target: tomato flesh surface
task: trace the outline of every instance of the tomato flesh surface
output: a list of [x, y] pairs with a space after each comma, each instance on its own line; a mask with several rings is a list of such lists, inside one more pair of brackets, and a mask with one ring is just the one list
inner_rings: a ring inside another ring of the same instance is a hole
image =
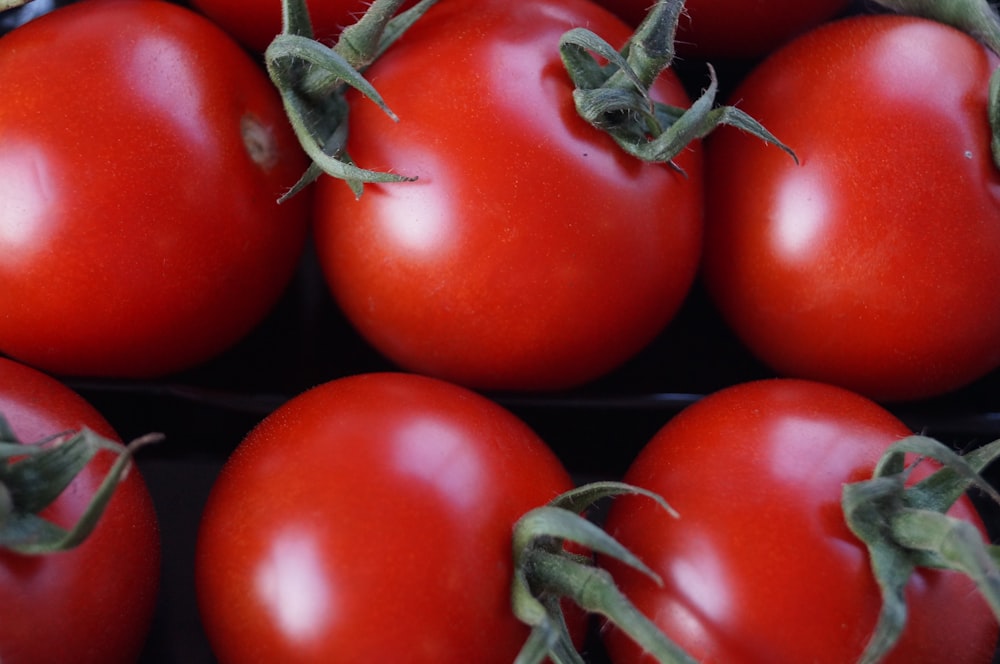
[[[113, 496], [93, 533], [80, 545], [70, 551], [38, 556], [27, 556], [0, 549], [0, 660], [7, 664], [37, 664], [41, 662], [68, 662], [90, 664], [137, 662], [152, 622], [159, 583], [160, 542], [157, 518], [151, 497], [138, 468], [132, 468]], [[11, 360], [0, 358], [0, 411], [21, 441], [33, 442], [85, 426], [106, 437], [118, 439], [110, 425], [89, 403], [55, 379]], [[42, 516], [66, 528], [77, 520], [114, 461], [112, 454], [100, 452]]]
[[802, 165], [793, 164], [779, 149], [754, 142], [727, 129], [713, 135], [708, 148], [707, 233], [704, 270], [707, 284], [723, 315], [747, 346], [780, 374], [836, 383], [884, 401], [930, 397], [964, 386], [1000, 365], [1000, 174], [991, 159], [987, 104], [988, 79], [999, 60], [970, 38], [949, 27], [921, 19], [884, 15], [857, 17], [831, 24], [797, 40], [768, 59], [732, 94], [739, 104], [797, 152]]
[[296, 397], [257, 426], [223, 468], [206, 507], [198, 542], [196, 577], [202, 618], [214, 651], [222, 662], [262, 662], [397, 661], [445, 663], [512, 662], [529, 631], [511, 613], [509, 593], [512, 571], [511, 539], [513, 524], [524, 512], [544, 504], [572, 486], [568, 474], [551, 451], [518, 419], [486, 398], [444, 382], [409, 374], [366, 374], [332, 381]]
[[[416, 182], [366, 186], [359, 201], [344, 183], [326, 177], [317, 182], [316, 245], [331, 292], [350, 320], [373, 346], [401, 367], [481, 389], [553, 389], [584, 383], [611, 370], [649, 343], [676, 313], [694, 278], [700, 253], [702, 172], [700, 145], [695, 144], [676, 157], [686, 176], [663, 164], [647, 165], [622, 152], [608, 136], [581, 120], [574, 108], [571, 83], [559, 57], [559, 38], [571, 27], [585, 26], [618, 46], [630, 35], [624, 23], [589, 2], [560, 0], [526, 3], [513, 12], [508, 1], [452, 1], [436, 5], [365, 74], [401, 120], [393, 122], [367, 100], [353, 99], [348, 151], [361, 167], [419, 177]], [[654, 89], [655, 97], [683, 107], [690, 102], [670, 71]]]
[[[834, 17], [849, 7], [852, 0], [704, 0], [685, 0], [682, 14], [678, 22], [675, 48], [683, 57], [751, 59], [765, 55], [797, 35]], [[652, 4], [651, 0], [597, 0], [598, 4], [606, 7], [632, 25], [639, 25]]]
[[[658, 626], [700, 662], [726, 664], [804, 662], [839, 664], [857, 661], [873, 629], [880, 605], [879, 591], [870, 570], [867, 550], [847, 528], [840, 505], [843, 484], [869, 478], [886, 446], [910, 434], [902, 422], [867, 398], [829, 385], [790, 379], [774, 379], [736, 385], [704, 398], [668, 422], [645, 447], [626, 474], [625, 481], [658, 492], [680, 513], [675, 521], [648, 500], [627, 497], [615, 500], [606, 523], [609, 532], [663, 577], [663, 587], [618, 566], [611, 566], [623, 590]], [[997, 623], [968, 578], [950, 572], [919, 571], [906, 589], [910, 608], [909, 624], [887, 662], [990, 662], [996, 645]], [[613, 630], [606, 641], [614, 663], [648, 662], [628, 638]], [[961, 499], [948, 513], [985, 529], [968, 498]]]
[[[190, 0], [190, 5], [201, 12], [252, 51], [262, 54], [281, 29], [281, 0]], [[364, 12], [371, 3], [364, 0], [323, 0], [319, 2], [310, 2], [308, 8], [315, 39], [330, 45], [336, 40], [343, 28], [354, 23]], [[410, 0], [402, 4], [401, 11], [415, 4], [417, 0]]]
[[263, 70], [218, 28], [189, 9], [153, 0], [99, 0], [67, 6], [30, 22], [0, 38], [0, 255], [0, 351], [55, 374], [148, 377], [185, 369], [213, 357], [241, 339], [270, 310], [292, 277], [306, 238], [309, 196], [278, 206], [276, 199], [297, 180], [307, 165], [275, 91]]

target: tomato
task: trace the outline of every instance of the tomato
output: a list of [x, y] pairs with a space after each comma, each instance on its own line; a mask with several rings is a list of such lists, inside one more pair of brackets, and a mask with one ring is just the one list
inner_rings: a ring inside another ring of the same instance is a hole
[[[481, 389], [552, 389], [584, 383], [613, 369], [649, 343], [675, 315], [695, 276], [700, 251], [702, 178], [700, 145], [696, 144], [676, 157], [686, 176], [664, 164], [647, 164], [625, 154], [610, 137], [581, 120], [574, 107], [571, 82], [559, 58], [559, 39], [568, 29], [583, 25], [618, 46], [630, 35], [624, 24], [589, 1], [547, 0], [523, 4], [515, 13], [505, 0], [450, 0], [434, 6], [365, 73], [401, 120], [395, 123], [371, 102], [351, 96], [349, 154], [361, 167], [419, 177], [415, 182], [367, 185], [358, 201], [345, 183], [325, 177], [317, 181], [316, 244], [324, 273], [337, 302], [361, 334], [380, 352], [401, 367]], [[669, 70], [653, 90], [657, 98], [683, 107], [689, 104], [677, 79]]]
[[211, 492], [200, 527], [196, 557], [196, 584], [203, 623], [215, 654], [223, 662], [266, 662], [395, 661], [447, 663], [512, 662], [529, 632], [510, 611], [511, 534], [517, 518], [573, 486], [559, 460], [527, 426], [505, 409], [471, 391], [431, 378], [409, 374], [381, 373], [345, 377], [312, 389], [286, 403], [256, 427], [226, 463]]
[[881, 400], [917, 399], [955, 390], [1000, 366], [1000, 173], [991, 158], [987, 110], [988, 78], [1000, 61], [971, 38], [952, 28], [927, 20], [891, 15], [853, 17], [819, 29], [785, 47], [762, 64], [732, 93], [739, 105], [795, 150], [802, 164], [797, 165], [781, 152], [723, 128], [708, 142], [705, 280], [719, 310], [748, 348], [780, 374], [836, 383]]
[[[758, 0], [752, 3], [741, 0], [685, 0], [683, 13], [677, 29], [677, 51], [685, 57], [732, 58], [750, 59], [765, 55], [793, 37], [837, 16], [851, 5], [851, 0]], [[637, 25], [644, 19], [651, 0], [597, 0], [598, 4], [605, 6], [632, 25]]]
[[748, 3], [738, 0], [685, 0], [685, 14], [678, 26], [677, 42], [679, 52], [685, 56], [740, 58], [753, 58], [765, 55], [792, 38], [835, 17], [851, 4], [851, 0], [771, 0]]
[[[772, 379], [741, 384], [718, 391], [682, 411], [654, 436], [626, 472], [625, 481], [658, 492], [679, 512], [679, 519], [671, 519], [649, 501], [622, 496], [611, 506], [605, 526], [611, 534], [663, 577], [662, 588], [643, 576], [616, 569], [614, 575], [629, 598], [669, 636], [702, 663], [856, 662], [874, 628], [881, 602], [865, 546], [847, 528], [840, 505], [843, 484], [869, 478], [886, 446], [910, 434], [905, 425], [872, 401], [842, 388], [794, 379]], [[887, 662], [990, 662], [996, 643], [998, 625], [970, 580], [956, 573], [922, 570], [912, 578], [907, 588], [910, 610], [909, 624]], [[615, 664], [640, 661], [640, 653], [619, 633], [608, 635], [608, 647]], [[984, 527], [972, 504], [964, 497], [948, 513]]]
[[[262, 53], [281, 30], [282, 0], [190, 0], [189, 4], [215, 22], [252, 51]], [[367, 0], [325, 0], [309, 3], [309, 13], [316, 39], [326, 43], [333, 42], [343, 28], [355, 22], [364, 12], [371, 3]], [[410, 0], [402, 4], [400, 11], [414, 5], [417, 0]]]
[[[0, 659], [6, 664], [36, 664], [40, 662], [108, 663], [137, 661], [153, 618], [159, 581], [160, 542], [156, 515], [149, 492], [139, 471], [134, 466], [116, 489], [95, 530], [76, 548], [60, 553], [27, 556], [0, 549]], [[32, 442], [86, 426], [107, 438], [118, 439], [107, 421], [83, 398], [55, 379], [11, 360], [0, 358], [0, 411], [21, 441]], [[114, 454], [101, 451], [42, 515], [66, 528], [76, 521], [113, 463]]]
[[275, 303], [294, 273], [306, 236], [310, 207], [308, 195], [279, 207], [275, 199], [298, 179], [307, 163], [288, 123], [278, 95], [263, 70], [223, 32], [191, 10], [157, 0], [98, 0], [63, 7], [17, 28], [0, 39], [0, 254], [0, 351], [52, 373], [146, 377], [188, 368], [221, 352], [245, 335]]

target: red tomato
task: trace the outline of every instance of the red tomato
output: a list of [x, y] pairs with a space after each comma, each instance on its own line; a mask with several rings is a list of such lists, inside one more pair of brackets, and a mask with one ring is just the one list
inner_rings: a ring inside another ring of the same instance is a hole
[[308, 196], [279, 207], [275, 199], [296, 181], [305, 167], [303, 153], [290, 129], [276, 90], [259, 66], [215, 26], [189, 9], [153, 0], [98, 0], [66, 6], [12, 31], [0, 39], [0, 249], [0, 351], [56, 374], [149, 376], [185, 368], [217, 354], [247, 333], [277, 300], [293, 273], [305, 240], [309, 211]]
[[991, 158], [987, 105], [988, 78], [1000, 61], [967, 35], [929, 20], [886, 15], [854, 17], [819, 29], [785, 47], [753, 72], [733, 94], [741, 106], [797, 152], [801, 166], [774, 148], [725, 129], [713, 135], [708, 150], [708, 193], [705, 278], [720, 311], [749, 348], [781, 374], [833, 382], [882, 400], [909, 399], [935, 395], [963, 386], [1000, 365], [1000, 173]]
[[201, 616], [214, 651], [222, 662], [426, 662], [431, 663], [512, 662], [529, 631], [513, 617], [509, 599], [512, 570], [511, 536], [514, 523], [524, 513], [572, 487], [569, 476], [555, 456], [522, 421], [484, 397], [442, 381], [416, 375], [384, 373], [353, 376], [319, 386], [288, 402], [255, 428], [227, 462], [209, 497], [198, 538], [196, 578]]
[[[153, 618], [159, 581], [160, 541], [154, 506], [140, 473], [134, 466], [117, 488], [96, 528], [82, 544], [66, 552], [35, 556], [21, 555], [0, 549], [0, 659], [6, 664], [36, 664], [40, 662], [70, 662], [82, 664], [137, 661]], [[77, 394], [54, 379], [18, 363], [0, 357], [0, 411], [21, 441], [32, 442], [85, 426], [108, 438], [118, 437], [103, 417]], [[101, 451], [42, 515], [66, 528], [75, 523], [114, 461], [113, 454]]]
[[[628, 471], [624, 480], [659, 493], [679, 512], [674, 520], [648, 501], [627, 497], [616, 499], [606, 523], [609, 532], [662, 576], [662, 588], [645, 577], [615, 568], [614, 575], [632, 601], [697, 660], [706, 663], [856, 662], [874, 627], [881, 603], [865, 546], [848, 530], [840, 505], [843, 484], [869, 478], [885, 447], [910, 433], [900, 421], [872, 401], [840, 388], [790, 378], [740, 384], [709, 396], [680, 413], [656, 434]], [[910, 623], [887, 662], [991, 662], [998, 630], [990, 610], [967, 578], [952, 572], [919, 571], [908, 585]], [[607, 643], [615, 664], [643, 661], [633, 644], [619, 633], [611, 633]], [[949, 513], [984, 527], [972, 504], [964, 497]]]
[[[318, 182], [316, 232], [319, 257], [334, 296], [349, 318], [372, 345], [402, 367], [478, 388], [543, 389], [579, 385], [616, 367], [651, 341], [676, 313], [695, 275], [700, 250], [702, 177], [699, 145], [677, 157], [687, 177], [665, 165], [645, 164], [625, 154], [610, 137], [581, 120], [573, 106], [572, 85], [559, 59], [559, 39], [571, 27], [586, 26], [615, 45], [625, 42], [629, 29], [603, 9], [582, 0], [548, 0], [521, 4], [515, 12], [507, 0], [452, 0], [436, 5], [366, 72], [400, 120], [397, 124], [367, 100], [353, 99], [348, 150], [359, 166], [420, 177], [416, 182], [366, 186], [359, 201], [344, 183], [325, 177]], [[676, 78], [669, 73], [655, 88], [655, 96], [680, 106], [689, 104]]]
[[[795, 36], [836, 16], [850, 5], [852, 0], [757, 0], [751, 3], [744, 0], [686, 0], [678, 26], [676, 48], [681, 55], [696, 57], [754, 58], [768, 53]], [[644, 18], [653, 0], [596, 0], [601, 4], [617, 14], [632, 25], [638, 25]]]
[[[262, 53], [281, 30], [282, 0], [189, 0], [189, 4], [207, 16], [252, 51]], [[371, 0], [323, 0], [318, 2], [309, 2], [308, 8], [316, 39], [328, 44], [334, 42], [343, 28], [353, 23], [365, 12]], [[415, 4], [417, 0], [410, 0], [402, 4], [401, 11]]]

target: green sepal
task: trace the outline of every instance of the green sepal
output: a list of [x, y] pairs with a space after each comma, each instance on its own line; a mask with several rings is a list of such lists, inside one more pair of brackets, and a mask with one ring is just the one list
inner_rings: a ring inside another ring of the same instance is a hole
[[[908, 613], [904, 590], [917, 568], [926, 567], [952, 570], [965, 574], [974, 581], [1000, 622], [1000, 569], [996, 566], [1000, 555], [996, 547], [984, 541], [978, 529], [970, 523], [944, 514], [969, 488], [978, 487], [1000, 503], [1000, 495], [979, 473], [1000, 455], [1000, 439], [963, 456], [933, 438], [916, 435], [905, 438], [890, 446], [878, 463], [871, 479], [844, 485], [842, 505], [848, 527], [867, 547], [873, 575], [880, 589], [882, 604], [876, 627], [859, 661], [864, 664], [881, 661], [894, 647], [906, 625]], [[910, 486], [907, 482], [914, 468], [925, 458], [931, 458], [943, 465], [928, 477]], [[906, 454], [917, 454], [917, 463], [906, 465]]]
[[[144, 437], [127, 446], [105, 438], [86, 428], [58, 435], [35, 443], [25, 444], [18, 440], [6, 420], [0, 415], [0, 548], [24, 555], [38, 555], [71, 549], [83, 542], [96, 526], [118, 484], [127, 474], [135, 449], [161, 439], [159, 433]], [[52, 504], [100, 450], [110, 451], [118, 456], [78, 520], [68, 530], [38, 515], [47, 507]]]
[[[687, 110], [653, 101], [649, 94], [650, 87], [659, 75], [671, 65], [674, 54], [674, 40], [678, 18], [683, 8], [682, 0], [661, 0], [652, 7], [632, 37], [620, 51], [590, 30], [577, 27], [564, 33], [560, 41], [560, 51], [564, 66], [575, 87], [573, 97], [578, 114], [591, 125], [609, 134], [626, 153], [647, 162], [668, 164], [680, 171], [673, 159], [693, 141], [703, 138], [722, 125], [734, 126], [782, 149], [798, 162], [795, 152], [748, 114], [732, 106], [714, 107], [718, 86], [714, 69], [709, 65], [709, 85]], [[598, 57], [606, 60], [608, 64], [600, 64]]]
[[992, 72], [989, 82], [988, 93], [988, 118], [991, 131], [991, 153], [994, 165], [1000, 169], [1000, 66]]
[[301, 191], [324, 173], [345, 181], [358, 198], [365, 183], [413, 181], [412, 177], [359, 168], [346, 152], [349, 107], [344, 94], [351, 87], [377, 105], [394, 121], [399, 121], [377, 91], [364, 77], [362, 72], [415, 22], [437, 0], [423, 0], [399, 15], [395, 15], [403, 0], [375, 0], [358, 22], [344, 29], [333, 48], [314, 40], [305, 0], [282, 0], [283, 31], [273, 39], [264, 53], [267, 71], [282, 99], [286, 114], [298, 140], [311, 162], [305, 173], [278, 201], [283, 202]]
[[609, 572], [595, 564], [592, 555], [575, 554], [565, 548], [565, 543], [573, 543], [593, 553], [617, 560], [643, 573], [659, 584], [661, 580], [652, 570], [605, 531], [581, 515], [597, 501], [625, 494], [642, 495], [656, 501], [672, 516], [678, 516], [661, 497], [644, 489], [616, 482], [594, 482], [564, 493], [547, 505], [528, 512], [515, 525], [513, 540], [514, 574], [511, 590], [512, 609], [519, 619], [533, 629], [514, 664], [538, 664], [548, 657], [557, 664], [582, 664], [567, 627], [561, 604], [563, 598], [572, 601], [587, 612], [602, 615], [633, 639], [660, 662], [667, 664], [693, 664], [693, 660], [638, 610], [618, 588]]

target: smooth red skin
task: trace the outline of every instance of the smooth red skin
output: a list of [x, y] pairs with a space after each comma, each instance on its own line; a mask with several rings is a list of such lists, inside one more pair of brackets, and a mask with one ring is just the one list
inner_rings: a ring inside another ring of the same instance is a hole
[[[838, 15], [851, 4], [850, 0], [710, 0], [685, 0], [683, 13], [678, 22], [676, 38], [676, 52], [685, 57], [749, 59], [765, 55], [792, 38]], [[631, 25], [637, 25], [643, 20], [652, 0], [596, 0], [602, 5], [619, 15]]]
[[[153, 619], [160, 574], [160, 539], [154, 505], [139, 470], [134, 466], [118, 487], [95, 530], [81, 545], [67, 552], [40, 556], [24, 556], [0, 550], [0, 659], [6, 664], [37, 664], [41, 662], [72, 662], [76, 664], [99, 664], [137, 662]], [[86, 426], [111, 439], [119, 438], [107, 421], [83, 398], [55, 379], [11, 360], [0, 358], [0, 409], [18, 437], [27, 443]], [[109, 470], [115, 457], [102, 451], [46, 511], [43, 515], [67, 527], [74, 523]]]
[[[306, 165], [276, 92], [263, 71], [227, 35], [191, 10], [155, 0], [96, 0], [61, 8], [4, 36], [0, 46], [0, 240], [0, 350], [51, 373], [147, 377], [184, 369], [214, 356], [240, 339], [268, 312], [290, 280], [305, 241], [309, 214], [308, 195], [278, 207], [275, 199], [298, 179]], [[241, 128], [244, 118], [255, 118], [275, 150], [264, 166], [256, 164], [246, 149]]]
[[[578, 385], [612, 370], [647, 344], [673, 318], [693, 280], [700, 252], [702, 176], [700, 144], [678, 156], [687, 178], [664, 165], [647, 165], [623, 153], [612, 140], [580, 119], [573, 106], [571, 83], [559, 59], [559, 37], [573, 26], [585, 26], [618, 45], [629, 36], [625, 25], [592, 3], [563, 0], [524, 3], [514, 13], [506, 0], [450, 0], [435, 6], [366, 73], [401, 120], [395, 124], [367, 100], [353, 99], [349, 152], [359, 166], [420, 177], [417, 182], [367, 186], [358, 201], [344, 183], [323, 177], [317, 184], [316, 242], [325, 276], [338, 303], [366, 340], [401, 367], [477, 388], [546, 389]], [[656, 96], [682, 106], [689, 102], [670, 71], [656, 87]]]
[[934, 396], [963, 386], [1000, 365], [1000, 171], [992, 164], [986, 106], [988, 77], [999, 62], [972, 39], [944, 25], [901, 16], [865, 16], [845, 20], [820, 29], [782, 49], [748, 77], [732, 98], [798, 153], [800, 167], [779, 150], [723, 129], [708, 143], [705, 280], [721, 312], [749, 349], [779, 373], [839, 384], [884, 401]]
[[196, 558], [196, 582], [203, 623], [216, 656], [223, 662], [432, 662], [436, 664], [512, 661], [529, 632], [513, 616], [508, 599], [512, 570], [511, 536], [513, 524], [524, 512], [546, 503], [573, 485], [560, 462], [526, 425], [498, 405], [470, 391], [425, 376], [390, 374], [362, 374], [324, 384], [289, 401], [255, 428], [227, 462], [211, 493], [201, 525]]
[[[664, 587], [609, 564], [624, 591], [662, 630], [702, 663], [840, 663], [857, 661], [874, 626], [880, 602], [865, 548], [847, 528], [839, 505], [843, 483], [867, 479], [887, 445], [909, 434], [905, 426], [881, 407], [855, 393], [823, 384], [787, 379], [740, 384], [706, 397], [666, 424], [643, 449], [623, 479], [661, 494], [679, 513], [677, 521], [646, 499], [616, 499], [605, 524], [609, 532], [662, 576]], [[997, 623], [970, 581], [956, 573], [920, 571], [907, 588], [910, 611], [909, 624], [887, 663], [991, 662], [997, 636]], [[607, 634], [607, 644], [614, 664], [644, 661], [634, 644], [618, 632]], [[982, 521], [965, 497], [949, 513], [983, 528]]]
[[[190, 0], [189, 4], [216, 23], [253, 52], [263, 53], [276, 35], [281, 32], [281, 0]], [[370, 0], [321, 0], [307, 3], [315, 38], [325, 43], [333, 43], [344, 27], [354, 23], [364, 12], [370, 4]], [[400, 11], [415, 5], [417, 0], [409, 0], [401, 6]]]

